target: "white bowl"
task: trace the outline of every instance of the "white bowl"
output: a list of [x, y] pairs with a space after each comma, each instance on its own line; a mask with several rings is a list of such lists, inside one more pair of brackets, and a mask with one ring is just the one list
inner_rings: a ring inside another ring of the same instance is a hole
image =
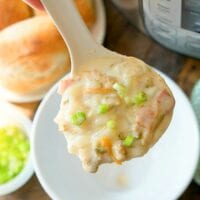
[[57, 93], [57, 85], [50, 91], [40, 105], [33, 123], [32, 141], [33, 155], [33, 160], [36, 174], [43, 187], [52, 199], [57, 200], [131, 200], [153, 200], [157, 199], [162, 200], [170, 200], [177, 199], [187, 187], [192, 180], [199, 156], [199, 140], [198, 125], [194, 113], [188, 100], [180, 88], [169, 78], [165, 75], [161, 74], [171, 88], [176, 100], [176, 104], [172, 121], [168, 129], [158, 142], [144, 157], [134, 159], [124, 163], [121, 167], [114, 164], [105, 164], [101, 166], [96, 174], [90, 174], [83, 171], [81, 163], [77, 157], [67, 152], [67, 144], [63, 135], [58, 132], [58, 127], [53, 121], [59, 109], [60, 97]]
[[[7, 102], [0, 101], [0, 123], [4, 124], [11, 122], [11, 124], [19, 124], [25, 130], [25, 134], [26, 132], [28, 138], [30, 137], [31, 127], [31, 121], [16, 108], [10, 104], [6, 103]], [[30, 179], [34, 172], [32, 163], [31, 154], [29, 154], [29, 157], [26, 164], [22, 170], [17, 176], [6, 183], [1, 185], [0, 186], [0, 196], [2, 196], [11, 193], [15, 191], [21, 187]]]

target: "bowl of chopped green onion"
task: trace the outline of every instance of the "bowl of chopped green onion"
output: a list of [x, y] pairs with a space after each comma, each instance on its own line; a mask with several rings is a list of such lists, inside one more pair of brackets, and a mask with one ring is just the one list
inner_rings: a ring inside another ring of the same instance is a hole
[[30, 153], [30, 148], [29, 133], [31, 130], [31, 121], [25, 116], [21, 113], [13, 106], [7, 103], [0, 101], [0, 196], [6, 195], [15, 191], [24, 185], [30, 178], [33, 174], [34, 170], [32, 165]]

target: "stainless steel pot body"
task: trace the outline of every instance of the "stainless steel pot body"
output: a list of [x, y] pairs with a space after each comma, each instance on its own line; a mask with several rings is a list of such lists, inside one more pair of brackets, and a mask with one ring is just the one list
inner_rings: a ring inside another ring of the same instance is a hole
[[166, 47], [175, 51], [181, 53], [195, 57], [200, 58], [200, 0], [113, 0], [113, 1], [127, 17], [129, 20], [141, 30], [153, 38], [158, 42]]

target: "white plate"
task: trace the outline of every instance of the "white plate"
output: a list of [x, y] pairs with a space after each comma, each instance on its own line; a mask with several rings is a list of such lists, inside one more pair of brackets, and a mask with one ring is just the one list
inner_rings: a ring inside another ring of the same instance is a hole
[[[58, 127], [53, 121], [59, 109], [60, 97], [56, 92], [57, 85], [50, 91], [41, 104], [38, 110], [33, 124], [32, 141], [34, 165], [37, 176], [42, 185], [51, 198], [55, 200], [131, 200], [153, 200], [157, 199], [162, 200], [170, 200], [178, 198], [186, 188], [190, 182], [193, 176], [199, 155], [199, 138], [197, 122], [190, 104], [187, 98], [178, 86], [170, 79], [166, 76], [162, 74], [168, 84], [173, 91], [176, 101], [173, 119], [167, 131], [155, 146], [144, 157], [135, 159], [125, 163], [121, 167], [114, 164], [108, 164], [102, 165], [97, 174], [90, 174], [83, 171], [81, 164], [78, 158], [68, 153], [66, 146], [67, 145], [63, 135], [58, 132]], [[126, 179], [128, 185], [119, 186], [119, 178]]]
[[[102, 0], [95, 0], [96, 10], [97, 10], [96, 17], [96, 21], [91, 30], [93, 36], [96, 41], [101, 44], [103, 43], [106, 31], [106, 19], [105, 8]], [[0, 87], [0, 99], [6, 100], [12, 102], [31, 102], [40, 100], [45, 96], [46, 92], [41, 94], [29, 95], [24, 95], [22, 94], [20, 95], [16, 93], [10, 91], [4, 88]]]
[[[0, 126], [2, 126], [6, 124], [17, 124], [23, 128], [28, 137], [30, 137], [31, 125], [31, 121], [17, 109], [17, 108], [10, 104], [2, 101], [0, 101]], [[25, 166], [21, 172], [14, 178], [10, 181], [2, 185], [0, 185], [0, 196], [3, 195], [5, 195], [15, 191], [21, 187], [30, 179], [34, 172], [32, 162], [31, 156], [29, 156], [29, 158]]]

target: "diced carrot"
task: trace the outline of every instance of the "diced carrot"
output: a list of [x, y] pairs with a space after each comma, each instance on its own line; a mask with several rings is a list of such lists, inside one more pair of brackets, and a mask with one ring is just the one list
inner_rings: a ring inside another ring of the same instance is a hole
[[113, 154], [112, 149], [112, 144], [111, 140], [107, 137], [103, 137], [101, 141], [102, 145], [102, 147], [103, 145], [105, 149], [106, 148], [109, 155], [110, 155], [114, 162], [120, 165], [122, 164], [122, 162], [116, 158]]
[[114, 90], [110, 88], [88, 88], [84, 90], [86, 91], [85, 92], [89, 94], [108, 94], [112, 92]]
[[60, 92], [58, 93], [62, 95], [67, 88], [71, 86], [74, 81], [73, 79], [64, 79], [66, 80], [62, 80], [60, 84], [58, 92]]
[[103, 137], [102, 140], [102, 145], [108, 149], [111, 149], [112, 148], [112, 144], [110, 139], [107, 137]]

